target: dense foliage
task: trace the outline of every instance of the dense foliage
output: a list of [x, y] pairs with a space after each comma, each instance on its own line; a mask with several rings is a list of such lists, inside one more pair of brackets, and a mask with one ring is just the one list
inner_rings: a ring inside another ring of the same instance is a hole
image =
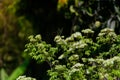
[[[90, 75], [90, 80], [92, 75], [95, 74], [94, 79], [98, 78], [102, 74], [104, 74], [104, 79], [106, 79], [105, 74], [108, 74], [111, 79], [116, 76], [119, 80], [117, 71], [110, 67], [110, 70], [106, 69], [102, 63], [107, 63], [103, 61], [114, 61], [118, 58], [119, 48], [119, 38], [120, 28], [120, 1], [118, 0], [81, 0], [0, 0], [0, 41], [1, 39], [0, 46], [0, 80], [5, 80], [9, 79], [13, 80], [20, 75], [24, 74], [28, 76], [35, 77], [39, 80], [39, 79], [43, 80], [47, 80], [45, 71], [50, 67], [48, 73], [51, 79], [55, 79], [54, 76], [57, 76], [57, 79], [63, 79], [70, 75], [73, 76], [73, 75], [78, 76], [83, 76], [80, 78], [87, 79]], [[38, 34], [38, 33], [42, 35], [42, 40], [39, 38], [37, 43], [36, 39], [40, 37], [39, 35], [35, 39], [34, 36], [29, 37], [32, 38], [34, 43], [34, 38], [35, 40], [35, 44], [32, 43], [30, 46], [33, 45], [34, 49], [31, 47], [33, 53], [29, 54], [33, 57], [39, 62], [44, 62], [40, 64], [36, 64], [33, 60], [28, 60], [29, 55], [23, 54], [24, 46], [27, 40], [26, 38], [31, 34]], [[76, 68], [72, 68], [76, 64], [82, 66], [77, 70], [81, 70], [81, 72], [77, 71], [70, 72]], [[116, 32], [110, 30], [104, 31], [100, 30], [106, 27], [112, 29]], [[102, 69], [101, 74], [97, 74], [96, 72], [90, 72], [89, 69], [90, 67], [91, 71], [98, 71]], [[65, 71], [59, 71], [59, 67], [63, 67]], [[40, 46], [39, 50], [36, 54], [36, 47]], [[77, 35], [82, 36], [78, 38], [73, 37]], [[114, 69], [118, 69], [118, 67], [112, 66]], [[66, 79], [72, 79], [74, 77], [70, 77]], [[35, 46], [38, 42], [40, 45]], [[65, 35], [63, 36], [57, 36], [55, 35]], [[78, 72], [82, 75], [77, 75]], [[55, 37], [55, 44], [53, 38]], [[103, 68], [100, 69], [101, 64]], [[94, 67], [91, 69], [91, 66], [96, 66]], [[87, 31], [86, 28], [90, 28]], [[77, 60], [74, 60], [74, 56], [75, 58]], [[27, 68], [28, 64], [30, 66]], [[28, 69], [25, 74], [26, 69]], [[119, 60], [118, 63], [114, 64], [119, 64]], [[100, 63], [98, 62], [100, 59]], [[39, 72], [40, 70], [40, 74], [38, 74]], [[99, 34], [100, 31], [102, 32]], [[106, 72], [109, 71], [110, 73]], [[43, 68], [44, 65], [44, 70]]]
[[120, 2], [117, 0], [93, 0], [95, 1], [91, 0], [59, 0], [58, 3], [58, 10], [60, 11], [64, 11], [64, 15], [66, 19], [72, 19], [72, 26], [71, 31], [73, 32], [77, 31], [81, 31], [82, 29], [89, 28], [96, 30], [96, 28], [102, 29], [106, 27], [108, 27], [115, 30], [118, 33], [120, 33], [120, 28], [119, 30], [120, 23], [119, 25], [120, 21]]
[[103, 79], [110, 80], [115, 80], [120, 79], [120, 71], [119, 73], [120, 67], [120, 48], [119, 50], [120, 44], [120, 35], [116, 35], [116, 34], [112, 29], [106, 28], [102, 30], [101, 30], [97, 37], [95, 41], [92, 40], [92, 36], [94, 33], [95, 32], [90, 29], [88, 29], [82, 30], [81, 34], [80, 32], [73, 33], [70, 37], [64, 38], [64, 36], [56, 36], [54, 40], [56, 43], [55, 47], [50, 44], [48, 44], [44, 41], [42, 41], [42, 39], [40, 35], [36, 35], [35, 38], [33, 35], [29, 37], [29, 41], [30, 41], [26, 46], [25, 52], [27, 53], [34, 59], [39, 63], [46, 62], [49, 64], [50, 68], [47, 72], [50, 77], [50, 80], [105, 80]]

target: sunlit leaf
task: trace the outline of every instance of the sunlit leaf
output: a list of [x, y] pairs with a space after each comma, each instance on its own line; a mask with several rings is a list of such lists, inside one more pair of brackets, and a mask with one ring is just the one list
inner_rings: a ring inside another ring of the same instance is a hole
[[75, 13], [76, 12], [72, 4], [70, 7], [70, 9], [71, 13]]
[[8, 80], [8, 75], [5, 70], [5, 69], [2, 68], [0, 71], [0, 80]]

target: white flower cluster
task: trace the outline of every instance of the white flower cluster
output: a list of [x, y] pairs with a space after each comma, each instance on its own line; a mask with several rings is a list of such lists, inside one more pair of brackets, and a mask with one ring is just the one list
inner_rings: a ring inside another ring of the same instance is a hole
[[20, 76], [15, 80], [37, 80], [34, 78], [24, 76]]

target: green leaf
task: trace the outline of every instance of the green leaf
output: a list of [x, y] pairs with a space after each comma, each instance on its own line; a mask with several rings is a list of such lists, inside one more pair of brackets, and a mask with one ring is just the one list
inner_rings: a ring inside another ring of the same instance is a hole
[[0, 80], [8, 80], [8, 75], [4, 69], [2, 68], [0, 71]]
[[75, 13], [76, 12], [72, 4], [70, 7], [70, 9], [71, 13]]
[[59, 56], [58, 59], [62, 59], [65, 58], [65, 54], [63, 54]]
[[23, 64], [22, 64], [15, 69], [11, 75], [10, 74], [9, 80], [14, 80], [18, 77], [24, 74], [24, 72], [25, 72], [27, 67], [29, 63], [29, 60], [28, 59], [24, 61]]

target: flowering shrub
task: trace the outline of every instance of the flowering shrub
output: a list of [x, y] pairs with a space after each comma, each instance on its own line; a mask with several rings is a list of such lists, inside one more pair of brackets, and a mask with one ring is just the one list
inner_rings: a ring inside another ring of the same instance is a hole
[[89, 29], [84, 30], [83, 29], [81, 33], [79, 32], [73, 33], [70, 37], [64, 38], [64, 36], [56, 36], [54, 40], [56, 44], [57, 45], [53, 46], [52, 45], [47, 43], [44, 41], [42, 41], [42, 39], [40, 35], [36, 35], [35, 38], [33, 35], [29, 37], [29, 41], [30, 41], [26, 46], [25, 52], [29, 54], [32, 58], [41, 63], [42, 62], [46, 62], [49, 64], [50, 68], [47, 72], [50, 77], [50, 80], [116, 80], [120, 79], [120, 55], [120, 36], [115, 33], [112, 29], [107, 28], [102, 30], [101, 30], [97, 37], [95, 41], [93, 41], [92, 36], [94, 33], [95, 32]]
[[20, 76], [15, 80], [37, 80], [34, 78], [24, 76]]

